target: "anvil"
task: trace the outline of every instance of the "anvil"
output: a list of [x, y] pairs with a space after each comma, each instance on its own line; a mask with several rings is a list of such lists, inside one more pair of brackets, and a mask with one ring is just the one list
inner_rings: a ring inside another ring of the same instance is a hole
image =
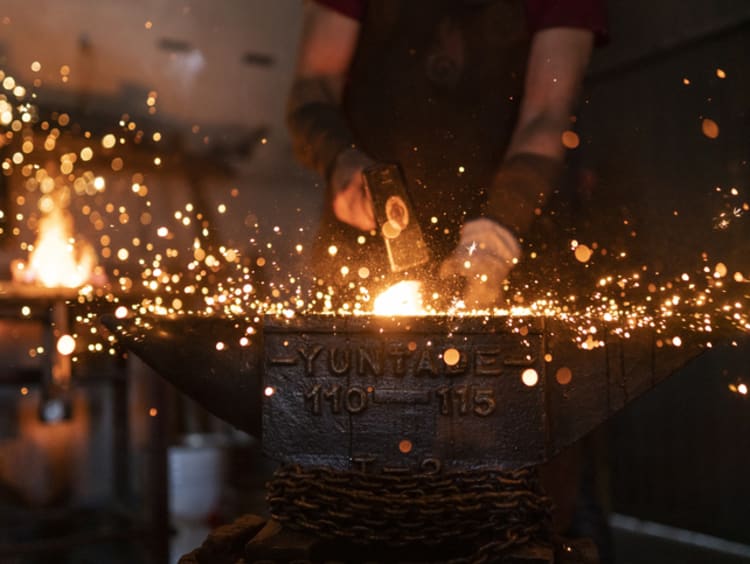
[[123, 344], [174, 385], [211, 412], [249, 434], [263, 437], [264, 450], [271, 458], [284, 462], [368, 471], [403, 472], [495, 468], [512, 469], [540, 464], [576, 441], [704, 350], [700, 343], [686, 340], [679, 346], [664, 344], [651, 329], [637, 329], [629, 339], [606, 336], [606, 346], [585, 350], [576, 343], [570, 326], [551, 317], [401, 317], [301, 315], [291, 318], [266, 317], [249, 345], [240, 345], [247, 324], [234, 320], [218, 318], [149, 318], [137, 322], [105, 317], [104, 322]]

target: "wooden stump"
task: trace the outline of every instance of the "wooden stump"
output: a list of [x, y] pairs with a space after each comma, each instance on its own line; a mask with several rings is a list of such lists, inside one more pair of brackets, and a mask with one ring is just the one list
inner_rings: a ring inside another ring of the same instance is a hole
[[[312, 534], [285, 529], [279, 522], [254, 515], [244, 515], [231, 524], [222, 526], [211, 532], [202, 545], [180, 559], [180, 564], [334, 564], [342, 563], [361, 564], [413, 564], [438, 563], [469, 554], [476, 547], [465, 542], [446, 543], [439, 546], [417, 546], [393, 547], [366, 545], [342, 541], [332, 541], [321, 539]], [[552, 545], [529, 544], [514, 549], [502, 560], [503, 564], [596, 564], [598, 560], [596, 549], [589, 539], [564, 540], [560, 539]]]

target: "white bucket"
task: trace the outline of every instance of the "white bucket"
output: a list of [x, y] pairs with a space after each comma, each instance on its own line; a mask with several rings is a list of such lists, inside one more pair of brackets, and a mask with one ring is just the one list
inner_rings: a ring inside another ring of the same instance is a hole
[[168, 447], [169, 494], [169, 508], [171, 517], [183, 520], [205, 521], [210, 515], [219, 509], [226, 468], [226, 454], [224, 437], [213, 435], [187, 435], [181, 445]]

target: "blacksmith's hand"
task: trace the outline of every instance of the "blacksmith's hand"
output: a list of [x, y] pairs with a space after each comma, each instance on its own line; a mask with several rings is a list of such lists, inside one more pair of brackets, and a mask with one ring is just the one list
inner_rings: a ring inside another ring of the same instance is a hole
[[367, 188], [362, 172], [367, 167], [374, 164], [373, 160], [357, 149], [347, 149], [337, 156], [330, 178], [332, 194], [332, 203], [334, 214], [339, 220], [363, 231], [369, 231], [376, 228], [372, 199]]
[[463, 225], [458, 245], [451, 255], [442, 264], [440, 270], [441, 278], [461, 277], [465, 279], [463, 295], [464, 302], [468, 308], [485, 309], [498, 306], [502, 298], [502, 284], [521, 255], [521, 248], [515, 236], [507, 229], [494, 221], [484, 218], [468, 221]]

